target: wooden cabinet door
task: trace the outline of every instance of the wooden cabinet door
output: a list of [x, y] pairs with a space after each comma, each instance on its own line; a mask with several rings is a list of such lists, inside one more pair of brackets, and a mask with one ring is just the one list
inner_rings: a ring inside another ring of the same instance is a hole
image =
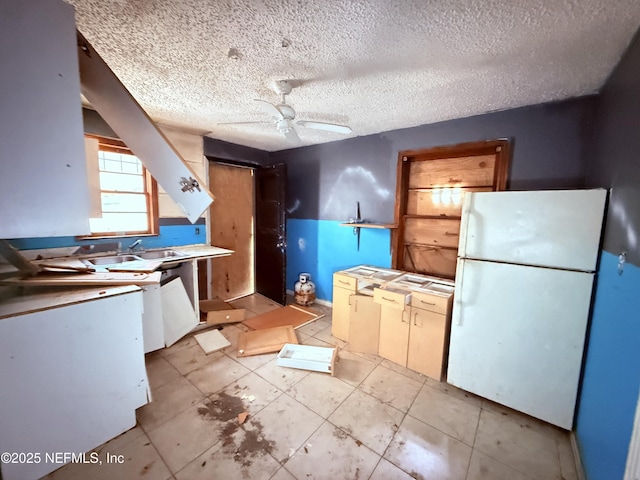
[[350, 350], [355, 352], [377, 354], [378, 352], [379, 336], [380, 314], [381, 307], [371, 296], [359, 295], [353, 294], [350, 299], [349, 338]]
[[383, 305], [381, 306], [380, 323], [379, 349], [379, 355], [385, 358], [403, 366], [407, 366], [407, 359], [409, 339], [410, 322], [409, 324], [410, 312], [409, 307], [403, 310]]
[[354, 291], [338, 287], [334, 285], [333, 291], [332, 322], [332, 335], [337, 338], [344, 341], [349, 341], [349, 327], [350, 307], [349, 300]]
[[407, 367], [439, 381], [442, 380], [447, 337], [447, 316], [429, 311], [412, 307], [407, 363]]

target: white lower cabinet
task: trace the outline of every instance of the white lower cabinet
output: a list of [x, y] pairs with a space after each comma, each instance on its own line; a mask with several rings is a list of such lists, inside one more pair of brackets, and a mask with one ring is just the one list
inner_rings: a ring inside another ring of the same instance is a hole
[[135, 410], [148, 402], [148, 383], [144, 359], [142, 326], [143, 294], [138, 287], [124, 287], [132, 290], [111, 297], [108, 290], [101, 297], [62, 306], [54, 305], [28, 313], [17, 312], [0, 319], [0, 377], [2, 381], [0, 392], [0, 452], [32, 455], [31, 459], [16, 457], [16, 462], [2, 462], [1, 477], [5, 480], [27, 480], [40, 478], [72, 459], [59, 456], [65, 452], [79, 455], [100, 445], [135, 426]]

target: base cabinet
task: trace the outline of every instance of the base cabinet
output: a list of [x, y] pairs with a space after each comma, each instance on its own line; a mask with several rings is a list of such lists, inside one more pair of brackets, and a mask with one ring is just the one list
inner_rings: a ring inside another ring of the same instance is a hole
[[71, 458], [55, 456], [56, 452], [87, 452], [135, 426], [136, 422], [135, 410], [148, 402], [148, 384], [143, 349], [142, 321], [143, 299], [139, 290], [0, 319], [0, 376], [2, 383], [0, 394], [0, 451], [38, 454], [40, 461], [33, 457], [31, 462], [2, 463], [0, 477], [6, 480], [35, 480], [60, 467]]
[[378, 354], [380, 315], [380, 305], [374, 302], [373, 297], [364, 295], [350, 295], [349, 337], [350, 350], [362, 353]]
[[411, 307], [411, 322], [406, 366], [411, 369], [437, 380], [442, 380], [445, 366], [445, 347], [448, 342], [448, 328], [446, 315]]
[[378, 354], [383, 357], [391, 361], [406, 367], [409, 344], [410, 312], [408, 308], [403, 310], [383, 305], [382, 304], [380, 316], [380, 330]]
[[350, 330], [350, 299], [351, 295], [355, 294], [357, 287], [357, 279], [336, 272], [333, 276], [333, 291], [332, 324], [332, 335], [341, 340], [348, 342]]

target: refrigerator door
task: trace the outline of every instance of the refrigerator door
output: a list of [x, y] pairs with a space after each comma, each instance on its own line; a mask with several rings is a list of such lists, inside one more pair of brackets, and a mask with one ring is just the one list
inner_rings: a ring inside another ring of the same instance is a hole
[[447, 381], [458, 387], [566, 429], [572, 429], [593, 280], [591, 273], [459, 259], [452, 319], [449, 360]]
[[470, 193], [464, 196], [458, 257], [587, 271], [594, 271], [596, 267], [606, 196], [606, 189], [582, 190], [486, 192]]

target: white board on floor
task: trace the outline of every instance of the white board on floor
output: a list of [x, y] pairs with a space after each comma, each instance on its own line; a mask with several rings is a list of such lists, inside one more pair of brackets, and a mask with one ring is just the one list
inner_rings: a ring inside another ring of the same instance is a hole
[[219, 330], [214, 329], [194, 336], [195, 339], [204, 351], [206, 354], [213, 353], [217, 351], [221, 350], [231, 345], [229, 341], [221, 334]]

